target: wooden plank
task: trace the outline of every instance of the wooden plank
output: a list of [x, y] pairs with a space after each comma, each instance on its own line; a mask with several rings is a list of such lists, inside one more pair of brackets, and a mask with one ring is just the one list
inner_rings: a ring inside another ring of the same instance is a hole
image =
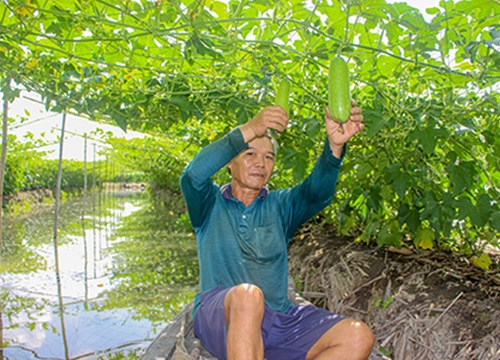
[[192, 311], [194, 306], [194, 302], [191, 302], [175, 317], [147, 348], [145, 352], [141, 357], [140, 360], [148, 360], [169, 359], [172, 355], [175, 349], [175, 345], [179, 335], [182, 330], [182, 337], [189, 331], [192, 326]]

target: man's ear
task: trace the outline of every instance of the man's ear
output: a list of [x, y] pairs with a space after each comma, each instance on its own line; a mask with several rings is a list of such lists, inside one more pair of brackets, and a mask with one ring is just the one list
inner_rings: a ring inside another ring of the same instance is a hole
[[231, 162], [227, 164], [227, 169], [230, 175], [231, 175]]

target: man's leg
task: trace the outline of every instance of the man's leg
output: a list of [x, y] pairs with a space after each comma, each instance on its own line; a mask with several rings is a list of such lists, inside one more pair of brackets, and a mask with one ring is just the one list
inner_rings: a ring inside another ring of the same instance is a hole
[[249, 284], [241, 284], [230, 289], [226, 295], [224, 302], [225, 315], [228, 326], [227, 345], [227, 360], [243, 359], [258, 360], [264, 358], [264, 348], [261, 328], [264, 314], [264, 297], [262, 291], [256, 286]]
[[362, 360], [367, 359], [370, 354], [374, 344], [374, 336], [372, 332], [366, 324], [352, 318], [346, 318], [337, 323], [324, 334], [313, 346], [309, 351], [307, 355], [306, 360], [336, 359], [340, 360], [344, 359], [349, 360]]

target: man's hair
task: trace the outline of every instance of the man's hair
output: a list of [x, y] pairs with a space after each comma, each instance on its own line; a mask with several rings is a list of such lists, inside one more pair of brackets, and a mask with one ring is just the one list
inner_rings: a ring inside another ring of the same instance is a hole
[[275, 138], [273, 136], [270, 130], [268, 129], [265, 134], [264, 136], [268, 137], [271, 141], [273, 148], [274, 155], [277, 156], [277, 152], [279, 147], [279, 145]]

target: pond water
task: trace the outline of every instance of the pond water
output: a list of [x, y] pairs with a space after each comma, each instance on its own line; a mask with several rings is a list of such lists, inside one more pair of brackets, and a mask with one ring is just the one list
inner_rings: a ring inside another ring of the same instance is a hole
[[134, 191], [114, 191], [105, 193], [94, 193], [87, 197], [71, 200], [61, 206], [56, 242], [54, 239], [54, 211], [47, 211], [19, 219], [4, 219], [2, 258], [0, 264], [0, 309], [1, 313], [0, 332], [0, 345], [3, 336], [3, 357], [10, 359], [136, 359], [173, 316], [194, 297], [197, 290], [198, 274], [195, 240], [188, 228], [181, 197], [173, 195]]

